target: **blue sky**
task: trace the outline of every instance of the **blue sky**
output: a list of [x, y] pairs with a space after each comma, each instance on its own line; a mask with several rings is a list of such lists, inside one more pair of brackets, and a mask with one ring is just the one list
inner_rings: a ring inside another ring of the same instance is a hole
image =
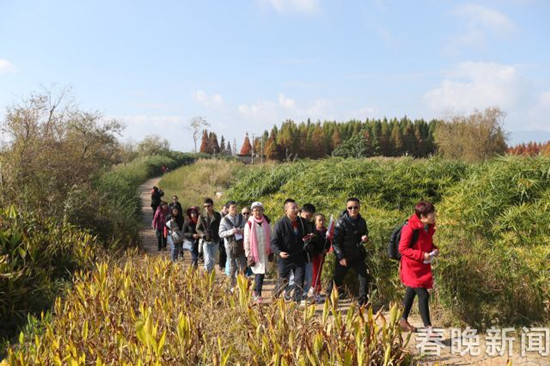
[[153, 132], [168, 139], [173, 148], [186, 151], [193, 148], [191, 133], [185, 128], [193, 116], [203, 116], [213, 125], [212, 129], [232, 142], [236, 138], [240, 147], [245, 132], [259, 134], [288, 118], [299, 122], [307, 119], [344, 121], [356, 119], [408, 116], [412, 118], [442, 118], [496, 105], [506, 112], [505, 128], [512, 133], [511, 141], [550, 140], [550, 0], [488, 0], [484, 1], [404, 0], [333, 1], [313, 0], [159, 1], [60, 1], [0, 0], [0, 109], [17, 102], [43, 86], [70, 87], [81, 108], [101, 111], [106, 117], [123, 120], [127, 126], [123, 138], [138, 141]]

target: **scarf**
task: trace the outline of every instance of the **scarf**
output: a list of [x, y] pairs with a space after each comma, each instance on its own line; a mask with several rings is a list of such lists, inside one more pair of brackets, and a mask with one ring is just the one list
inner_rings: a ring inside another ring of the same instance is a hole
[[259, 221], [252, 217], [248, 220], [250, 231], [250, 249], [251, 255], [255, 262], [259, 262], [259, 250], [258, 243], [256, 235], [256, 227], [260, 224], [264, 231], [265, 245], [265, 251], [268, 256], [271, 252], [270, 243], [270, 237], [269, 224], [263, 215], [261, 219], [263, 220]]

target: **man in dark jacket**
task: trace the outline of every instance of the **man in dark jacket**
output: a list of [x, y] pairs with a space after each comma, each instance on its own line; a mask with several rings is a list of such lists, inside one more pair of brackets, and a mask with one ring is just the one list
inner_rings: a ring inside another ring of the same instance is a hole
[[164, 192], [156, 186], [154, 186], [151, 192], [151, 205], [150, 205], [153, 211], [153, 215], [155, 213], [158, 207], [161, 203], [161, 198], [164, 194]]
[[357, 275], [359, 284], [359, 295], [358, 302], [360, 306], [364, 305], [367, 301], [368, 285], [369, 281], [366, 268], [366, 252], [364, 245], [368, 240], [368, 230], [366, 221], [359, 215], [360, 205], [360, 201], [356, 198], [350, 198], [347, 202], [347, 209], [338, 220], [335, 226], [334, 233], [333, 246], [336, 259], [333, 281], [329, 285], [326, 295], [330, 296], [334, 283], [337, 287], [340, 294], [342, 293], [342, 286], [344, 278], [350, 268], [354, 269]]
[[296, 288], [294, 292], [294, 300], [299, 303], [302, 297], [305, 266], [305, 256], [303, 239], [307, 232], [307, 224], [302, 218], [298, 216], [298, 206], [294, 200], [288, 199], [285, 203], [285, 216], [275, 224], [271, 240], [271, 248], [273, 252], [278, 257], [278, 283], [274, 294], [278, 296], [288, 283], [291, 271], [294, 271], [295, 281]]
[[219, 233], [219, 229], [221, 218], [221, 214], [214, 211], [213, 202], [209, 197], [204, 200], [204, 212], [199, 217], [196, 229], [201, 238], [202, 251], [204, 254], [204, 266], [206, 271], [210, 272], [214, 269], [215, 263], [215, 257], [217, 252], [220, 239]]

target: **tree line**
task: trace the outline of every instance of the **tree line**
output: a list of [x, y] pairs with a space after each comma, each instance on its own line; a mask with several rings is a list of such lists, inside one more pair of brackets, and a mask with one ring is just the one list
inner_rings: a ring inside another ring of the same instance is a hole
[[[354, 120], [346, 122], [327, 121], [314, 123], [309, 120], [300, 123], [290, 120], [284, 121], [279, 128], [276, 124], [270, 131], [264, 131], [262, 135], [250, 139], [247, 133], [239, 155], [248, 155], [261, 156], [268, 160], [287, 161], [299, 158], [319, 159], [328, 156], [355, 157], [371, 157], [375, 156], [396, 157], [404, 155], [423, 158], [438, 154], [448, 158], [471, 162], [485, 160], [494, 156], [506, 154], [508, 148], [506, 142], [508, 135], [501, 125], [506, 114], [498, 108], [488, 108], [483, 111], [476, 111], [466, 116], [456, 116], [447, 120], [434, 119], [429, 121], [422, 119], [411, 120], [406, 116], [400, 119], [368, 119], [364, 121]], [[210, 154], [236, 155], [236, 146], [232, 146], [223, 136], [219, 145], [216, 133], [203, 129], [200, 152]]]

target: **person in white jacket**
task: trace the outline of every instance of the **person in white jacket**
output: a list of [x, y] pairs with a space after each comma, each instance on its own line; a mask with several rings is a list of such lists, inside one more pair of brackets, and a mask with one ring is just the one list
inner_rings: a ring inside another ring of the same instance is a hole
[[248, 220], [244, 229], [244, 247], [248, 265], [251, 269], [255, 276], [253, 295], [253, 300], [258, 303], [262, 303], [262, 289], [268, 261], [273, 257], [270, 244], [271, 238], [271, 228], [267, 218], [263, 215], [264, 210], [263, 205], [259, 202], [255, 202], [251, 205], [252, 215]]

